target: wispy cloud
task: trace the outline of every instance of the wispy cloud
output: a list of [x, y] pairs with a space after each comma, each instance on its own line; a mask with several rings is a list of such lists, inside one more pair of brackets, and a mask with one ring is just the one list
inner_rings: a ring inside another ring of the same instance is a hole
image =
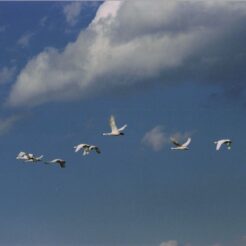
[[19, 45], [23, 48], [27, 47], [28, 46], [29, 46], [31, 38], [33, 37], [34, 33], [29, 32], [24, 34], [18, 39], [17, 44]]
[[45, 16], [41, 18], [39, 22], [40, 26], [44, 27], [47, 22], [48, 18], [49, 17]]
[[142, 143], [147, 146], [152, 148], [155, 151], [159, 151], [163, 148], [164, 144], [165, 144], [168, 142], [168, 138], [164, 132], [162, 126], [157, 126], [155, 127], [146, 133], [142, 139]]
[[0, 69], [0, 85], [3, 84], [4, 84], [10, 81], [13, 77], [16, 71], [16, 67], [12, 67], [8, 68], [9, 67], [2, 67], [4, 68]]
[[77, 2], [74, 2], [64, 5], [63, 9], [63, 13], [64, 13], [67, 23], [72, 26], [76, 24], [81, 13], [82, 7], [83, 2], [75, 1]]
[[14, 125], [17, 121], [21, 119], [21, 116], [19, 115], [15, 115], [5, 118], [0, 118], [0, 135], [2, 135], [8, 132]]

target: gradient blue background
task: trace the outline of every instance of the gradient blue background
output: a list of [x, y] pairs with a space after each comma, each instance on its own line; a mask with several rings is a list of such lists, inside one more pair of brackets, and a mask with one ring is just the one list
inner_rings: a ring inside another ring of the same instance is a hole
[[[0, 154], [1, 158], [0, 177], [0, 245], [158, 245], [162, 242], [173, 239], [179, 241], [184, 246], [187, 241], [196, 246], [209, 246], [219, 241], [222, 245], [233, 246], [238, 239], [246, 234], [246, 198], [245, 194], [246, 186], [245, 175], [246, 171], [245, 140], [244, 134], [246, 119], [244, 98], [225, 98], [220, 87], [198, 84], [194, 81], [183, 85], [163, 86], [160, 82], [148, 87], [144, 85], [137, 87], [132, 91], [124, 90], [117, 93], [102, 93], [88, 99], [71, 102], [50, 103], [31, 109], [13, 109], [3, 106], [0, 115], [4, 117], [10, 113], [24, 113], [24, 117], [7, 133], [0, 137]], [[74, 40], [81, 29], [85, 28], [93, 18], [100, 3], [94, 4], [86, 3], [86, 14], [82, 16], [69, 33], [64, 32], [65, 20], [61, 10], [63, 2], [42, 3], [0, 2], [0, 24], [6, 26], [6, 31], [0, 33], [0, 66], [8, 66], [14, 63], [19, 72], [28, 60], [48, 45], [61, 49], [70, 41]], [[167, 132], [192, 132], [191, 150], [186, 152], [170, 152], [170, 145], [166, 145], [161, 151], [156, 152], [141, 143], [144, 134], [157, 125], [162, 125]], [[57, 166], [24, 164], [14, 159], [19, 151], [28, 151], [37, 155], [44, 154], [45, 159], [62, 158], [67, 161], [67, 168], [61, 169]], [[126, 136], [118, 138], [105, 138], [100, 133], [109, 130], [108, 118], [111, 114], [115, 115], [119, 126], [127, 123]], [[92, 154], [85, 157], [80, 153], [74, 153], [73, 146], [84, 142], [98, 145], [102, 151], [101, 155]], [[232, 151], [224, 149], [216, 153], [213, 140], [228, 137], [233, 141]], [[35, 32], [29, 47], [21, 48], [15, 43], [24, 32]], [[4, 103], [11, 87], [11, 83], [1, 86], [0, 101]], [[48, 17], [46, 27], [40, 27], [40, 20], [44, 16]]]

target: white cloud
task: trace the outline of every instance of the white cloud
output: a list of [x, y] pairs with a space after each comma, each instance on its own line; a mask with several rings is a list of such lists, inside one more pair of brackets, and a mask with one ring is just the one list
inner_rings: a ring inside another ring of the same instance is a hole
[[161, 126], [157, 126], [155, 127], [146, 133], [142, 139], [142, 143], [147, 146], [150, 147], [155, 151], [159, 151], [163, 148], [164, 144], [168, 142], [168, 138], [167, 138], [165, 133], [163, 131], [163, 127]]
[[75, 2], [74, 2], [64, 5], [63, 10], [63, 12], [65, 16], [67, 23], [72, 26], [76, 24], [80, 15], [82, 8], [82, 2], [77, 1]]
[[171, 241], [163, 242], [159, 245], [161, 246], [178, 246], [178, 242], [175, 240], [169, 240]]
[[99, 21], [103, 21], [102, 22], [106, 19], [108, 20], [110, 19], [114, 19], [117, 15], [118, 11], [122, 4], [122, 2], [120, 1], [105, 1], [103, 5], [99, 8], [94, 19], [93, 20], [91, 24], [95, 25], [101, 22]]
[[16, 69], [15, 67], [7, 68], [9, 67], [2, 67], [4, 68], [0, 69], [0, 85], [3, 84], [4, 84], [10, 81], [13, 77], [15, 73]]
[[[233, 4], [226, 1], [173, 2], [161, 0], [153, 2], [149, 1], [106, 1], [100, 6], [94, 19], [87, 29], [81, 31], [76, 41], [68, 44], [62, 52], [52, 48], [46, 49], [28, 62], [19, 75], [16, 82], [11, 91], [8, 102], [12, 106], [28, 105], [33, 106], [50, 101], [69, 100], [80, 97], [84, 98], [100, 91], [132, 85], [139, 83], [153, 83], [154, 80], [168, 83], [173, 82], [180, 83], [186, 80], [202, 81], [207, 79], [210, 81], [223, 82], [238, 75], [245, 73], [244, 68], [236, 64], [243, 64], [242, 46], [244, 47], [246, 38], [243, 33], [246, 16], [246, 5], [239, 2]], [[71, 23], [75, 21], [78, 15], [76, 8], [69, 4], [66, 11], [67, 20]], [[236, 31], [241, 34], [242, 38], [234, 38]], [[239, 72], [231, 71], [232, 68], [241, 70]], [[223, 66], [223, 71], [214, 67]], [[225, 35], [227, 39], [223, 42]]]
[[34, 34], [35, 33], [31, 33], [29, 32], [25, 34], [24, 34], [18, 39], [17, 44], [21, 46], [23, 48], [27, 47], [30, 43], [30, 41], [32, 37]]
[[16, 115], [11, 116], [6, 118], [0, 118], [0, 135], [2, 135], [8, 132], [13, 126], [21, 117]]

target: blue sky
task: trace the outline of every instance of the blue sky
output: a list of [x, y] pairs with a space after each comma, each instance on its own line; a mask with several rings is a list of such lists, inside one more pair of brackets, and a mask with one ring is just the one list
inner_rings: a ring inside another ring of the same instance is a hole
[[[245, 40], [246, 3], [240, 2], [177, 2], [157, 1], [153, 3], [145, 1], [101, 2], [0, 2], [0, 69], [1, 103], [0, 120], [1, 166], [0, 192], [1, 196], [0, 211], [0, 245], [92, 245], [115, 246], [122, 245], [143, 246], [246, 246], [245, 178], [246, 164], [244, 135], [245, 121], [245, 67], [246, 59]], [[43, 153], [45, 160], [60, 158], [67, 160], [67, 168], [61, 169], [57, 166], [25, 164], [15, 159], [20, 150], [39, 155]], [[102, 133], [109, 130], [108, 119], [111, 114], [115, 115], [118, 125], [128, 124], [125, 136], [116, 138], [103, 137]], [[175, 136], [183, 142], [189, 135], [192, 139], [191, 150], [184, 152], [172, 152], [169, 136]], [[95, 144], [101, 148], [102, 155], [74, 153], [73, 146], [80, 143]], [[213, 141], [222, 138], [230, 138], [233, 142], [231, 151], [224, 148], [216, 153]]]

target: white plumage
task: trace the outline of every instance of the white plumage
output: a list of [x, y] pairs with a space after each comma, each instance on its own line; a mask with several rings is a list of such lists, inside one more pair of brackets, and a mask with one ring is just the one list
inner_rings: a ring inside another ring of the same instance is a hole
[[189, 139], [183, 144], [178, 143], [175, 139], [171, 138], [172, 143], [177, 147], [173, 147], [170, 149], [175, 150], [189, 150], [188, 145], [190, 144], [191, 140], [191, 138], [187, 138]]
[[124, 132], [124, 130], [127, 126], [126, 124], [120, 128], [118, 128], [115, 121], [115, 118], [112, 114], [109, 120], [109, 124], [111, 129], [111, 132], [109, 133], [103, 133], [104, 136], [117, 136], [124, 135], [123, 130]]
[[221, 147], [224, 143], [226, 145], [228, 150], [232, 149], [231, 148], [232, 141], [229, 139], [220, 139], [222, 140], [215, 141], [214, 144], [216, 144], [216, 150], [218, 151]]
[[33, 154], [21, 151], [16, 158], [16, 159], [25, 161], [26, 162], [31, 162], [35, 163], [41, 161], [42, 161], [43, 157], [43, 155], [42, 155], [38, 157], [33, 155]]
[[91, 151], [95, 150], [96, 152], [96, 153], [100, 154], [101, 153], [100, 149], [96, 146], [94, 145], [84, 144], [80, 144], [76, 146], [74, 146], [75, 152], [77, 152], [81, 150], [83, 150], [83, 155], [88, 155]]
[[61, 168], [65, 168], [65, 165], [66, 161], [61, 159], [53, 159], [55, 160], [45, 162], [45, 164], [59, 164]]

